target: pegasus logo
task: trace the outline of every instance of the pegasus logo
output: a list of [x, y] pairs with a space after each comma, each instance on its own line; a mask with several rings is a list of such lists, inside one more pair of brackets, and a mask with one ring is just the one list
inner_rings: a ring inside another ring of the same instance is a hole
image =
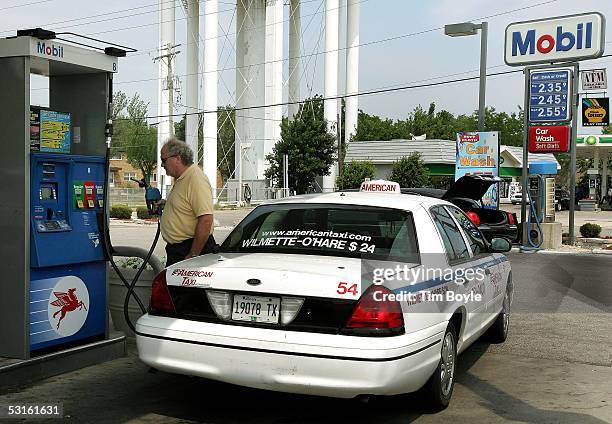
[[79, 308], [80, 311], [83, 307], [87, 312], [87, 308], [83, 301], [79, 301], [75, 294], [76, 288], [69, 288], [68, 293], [62, 292], [52, 292], [57, 299], [50, 303], [53, 306], [61, 308], [53, 314], [53, 318], [54, 318], [61, 313], [59, 320], [57, 324], [57, 329], [59, 329], [61, 323], [67, 312], [71, 312]]

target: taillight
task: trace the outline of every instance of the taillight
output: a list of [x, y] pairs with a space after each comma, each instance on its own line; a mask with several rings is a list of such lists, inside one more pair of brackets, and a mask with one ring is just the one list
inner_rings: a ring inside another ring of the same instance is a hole
[[477, 226], [481, 224], [480, 218], [479, 218], [478, 214], [472, 211], [468, 211], [470, 212], [467, 212], [467, 215], [472, 222]]
[[516, 221], [513, 213], [507, 212], [509, 225], [515, 225]]
[[150, 309], [153, 312], [170, 313], [174, 314], [176, 312], [166, 281], [166, 270], [164, 270], [158, 274], [153, 281], [151, 290]]
[[355, 334], [374, 335], [384, 335], [401, 334], [404, 330], [404, 321], [400, 303], [394, 299], [390, 300], [389, 295], [393, 295], [393, 292], [387, 288], [382, 286], [370, 286], [363, 294], [354, 309], [351, 316], [346, 325], [345, 328]]

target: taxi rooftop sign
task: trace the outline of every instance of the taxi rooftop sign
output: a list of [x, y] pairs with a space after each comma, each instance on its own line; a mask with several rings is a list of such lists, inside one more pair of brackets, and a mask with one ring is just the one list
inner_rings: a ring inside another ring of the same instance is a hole
[[400, 185], [396, 182], [389, 181], [383, 180], [374, 180], [372, 181], [365, 181], [361, 184], [360, 189], [361, 192], [368, 192], [391, 193], [401, 193]]
[[603, 15], [597, 12], [513, 23], [506, 28], [505, 39], [505, 61], [507, 65], [514, 66], [530, 65], [540, 63], [566, 62], [600, 57], [604, 53], [605, 39], [605, 19]]

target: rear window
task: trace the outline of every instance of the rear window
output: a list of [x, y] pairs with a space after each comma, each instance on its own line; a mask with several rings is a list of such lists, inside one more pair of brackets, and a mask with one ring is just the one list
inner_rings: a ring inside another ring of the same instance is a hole
[[416, 263], [420, 263], [415, 229], [411, 213], [394, 209], [357, 206], [285, 204], [264, 206], [259, 207], [246, 217], [230, 234], [221, 247], [222, 252], [245, 252], [290, 253], [312, 255], [325, 255]]

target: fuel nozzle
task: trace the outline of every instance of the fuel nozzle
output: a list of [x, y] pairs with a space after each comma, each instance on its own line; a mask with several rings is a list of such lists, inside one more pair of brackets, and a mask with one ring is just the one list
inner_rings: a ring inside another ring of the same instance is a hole
[[147, 207], [149, 214], [154, 215], [161, 215], [162, 211], [162, 206], [157, 203], [161, 200], [161, 195], [160, 190], [154, 187], [148, 186], [145, 192], [145, 198]]
[[161, 199], [161, 194], [159, 189], [150, 186], [150, 185], [144, 178], [139, 180], [132, 178], [130, 179], [137, 183], [141, 188], [145, 188], [145, 200], [148, 211], [150, 215], [161, 215], [162, 211], [162, 206], [157, 204]]

